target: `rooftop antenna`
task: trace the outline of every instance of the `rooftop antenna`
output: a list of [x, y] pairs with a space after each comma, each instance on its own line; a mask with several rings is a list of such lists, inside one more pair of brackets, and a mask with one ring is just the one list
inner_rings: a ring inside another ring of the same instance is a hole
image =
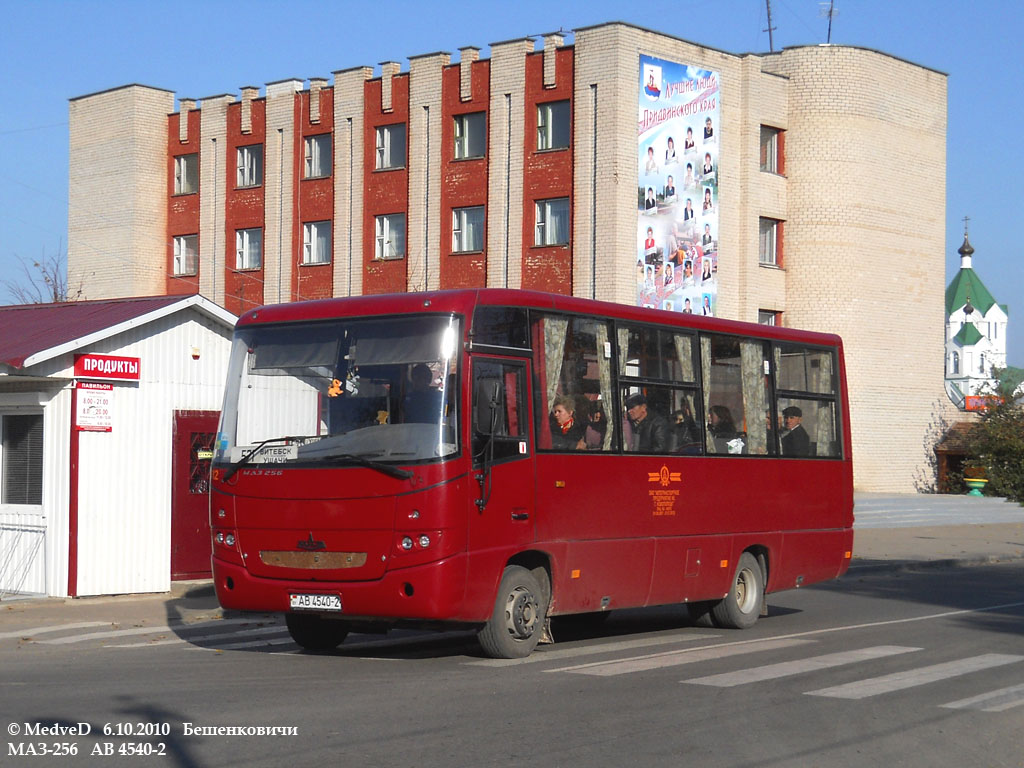
[[820, 16], [828, 18], [827, 44], [830, 44], [831, 40], [831, 34], [833, 18], [839, 14], [839, 10], [834, 7], [834, 0], [828, 0], [828, 2], [823, 2], [819, 3], [820, 7]]
[[769, 40], [770, 52], [774, 53], [773, 38], [773, 32], [776, 28], [772, 25], [771, 8], [770, 0], [766, 0], [767, 20], [767, 29], [762, 31], [767, 31], [769, 35]]

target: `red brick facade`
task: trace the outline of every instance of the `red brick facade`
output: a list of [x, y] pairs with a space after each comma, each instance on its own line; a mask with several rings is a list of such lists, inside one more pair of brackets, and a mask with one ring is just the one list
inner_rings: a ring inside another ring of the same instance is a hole
[[192, 235], [196, 236], [198, 251], [198, 236], [200, 229], [199, 190], [186, 194], [175, 194], [175, 162], [179, 156], [195, 154], [197, 158], [197, 178], [201, 113], [197, 110], [191, 110], [187, 113], [187, 140], [182, 142], [180, 136], [180, 113], [170, 115], [167, 124], [167, 187], [166, 294], [171, 295], [183, 295], [199, 293], [199, 267], [197, 258], [195, 271], [188, 274], [175, 275], [174, 262], [174, 243], [176, 237]]
[[[225, 225], [224, 262], [225, 308], [239, 314], [263, 303], [264, 291], [265, 259], [261, 260], [259, 269], [237, 269], [236, 234], [237, 230], [254, 228], [265, 229], [266, 147], [266, 103], [264, 99], [256, 99], [248, 103], [251, 117], [251, 132], [242, 134], [242, 115], [243, 103], [235, 103], [228, 106], [226, 151], [227, 155], [227, 173], [223, 183], [225, 191]], [[257, 185], [238, 187], [237, 162], [239, 146], [261, 146], [263, 157], [263, 172]]]

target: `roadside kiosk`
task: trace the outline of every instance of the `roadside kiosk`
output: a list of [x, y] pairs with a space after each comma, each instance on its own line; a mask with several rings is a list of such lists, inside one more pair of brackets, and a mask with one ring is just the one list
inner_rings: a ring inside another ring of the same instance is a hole
[[0, 599], [13, 595], [84, 596], [168, 591], [172, 580], [210, 576], [210, 548], [207, 499], [210, 452], [217, 425], [235, 316], [200, 295], [150, 297], [0, 307]]

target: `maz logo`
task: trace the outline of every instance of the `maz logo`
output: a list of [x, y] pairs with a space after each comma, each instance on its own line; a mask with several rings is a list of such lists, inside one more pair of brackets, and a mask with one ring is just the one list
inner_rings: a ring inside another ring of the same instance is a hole
[[297, 543], [297, 547], [302, 550], [309, 551], [322, 550], [326, 548], [325, 542], [318, 540], [314, 540], [311, 531], [307, 540], [299, 540]]

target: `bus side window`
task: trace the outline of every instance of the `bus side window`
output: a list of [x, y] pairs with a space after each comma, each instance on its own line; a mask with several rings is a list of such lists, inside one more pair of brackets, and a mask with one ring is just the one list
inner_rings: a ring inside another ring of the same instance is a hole
[[838, 437], [837, 388], [832, 350], [809, 348], [788, 344], [776, 344], [774, 353], [777, 399], [775, 411], [779, 429], [781, 454], [786, 457], [802, 458], [809, 457], [841, 458], [841, 447]]
[[524, 416], [525, 390], [525, 369], [523, 363], [481, 359], [476, 358], [473, 365], [472, 413], [473, 417], [473, 455], [475, 461], [483, 461], [485, 451], [490, 450], [495, 460], [523, 457], [528, 454], [526, 427]]

